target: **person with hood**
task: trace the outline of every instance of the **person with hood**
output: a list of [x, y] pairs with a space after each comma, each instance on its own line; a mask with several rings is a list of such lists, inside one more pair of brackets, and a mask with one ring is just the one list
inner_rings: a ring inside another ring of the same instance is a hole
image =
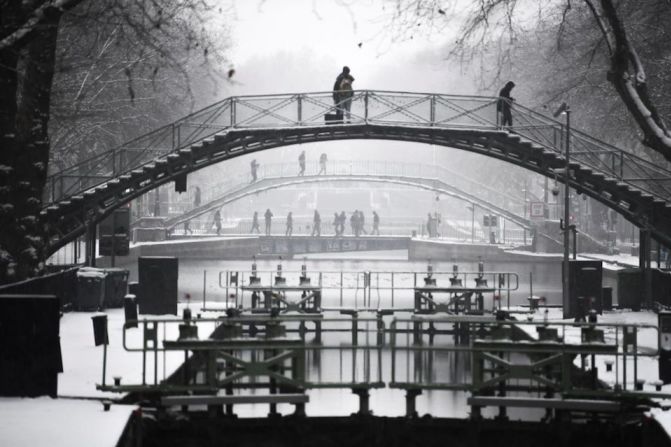
[[512, 104], [515, 99], [510, 96], [511, 90], [515, 87], [515, 83], [512, 81], [508, 81], [503, 88], [499, 91], [499, 98], [497, 102], [497, 113], [501, 114], [501, 127], [512, 127]]
[[[347, 79], [350, 84], [354, 81], [354, 77], [350, 75], [350, 69], [348, 66], [344, 66], [341, 73], [337, 77], [334, 84], [333, 89], [333, 97], [334, 103], [337, 107], [344, 98], [341, 95], [341, 86], [343, 79]], [[339, 114], [343, 112], [339, 110]]]

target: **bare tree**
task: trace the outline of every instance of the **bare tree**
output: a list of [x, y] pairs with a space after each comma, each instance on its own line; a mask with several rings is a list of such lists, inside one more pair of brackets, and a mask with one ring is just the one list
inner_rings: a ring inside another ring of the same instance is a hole
[[[455, 0], [394, 0], [395, 9], [391, 21], [406, 34], [410, 29], [417, 30], [420, 24], [428, 23], [435, 30], [437, 20], [443, 19], [444, 24], [461, 23], [457, 39], [451, 47], [450, 56], [466, 62], [478, 62], [484, 55], [491, 56], [493, 48], [496, 56], [495, 69], [500, 70], [515, 62], [513, 55], [516, 46], [523, 37], [537, 31], [540, 24], [554, 21], [556, 49], [560, 49], [570, 21], [575, 19], [584, 25], [586, 17], [591, 19], [589, 34], [582, 37], [592, 42], [593, 52], [587, 59], [591, 63], [596, 55], [601, 55], [609, 62], [602, 76], [611, 84], [628, 113], [635, 121], [643, 137], [641, 142], [671, 162], [671, 136], [656, 101], [660, 97], [649, 84], [644, 61], [636, 45], [651, 46], [650, 41], [635, 39], [642, 37], [635, 21], [640, 20], [649, 22], [663, 15], [668, 18], [671, 11], [671, 3], [663, 0], [596, 0], [541, 2], [517, 0], [479, 0], [467, 3], [466, 10], [457, 10], [466, 4]], [[659, 30], [656, 41], [652, 45], [668, 47], [668, 36]], [[668, 20], [657, 26], [666, 29]], [[589, 70], [598, 69], [597, 65], [588, 65]], [[660, 84], [658, 91], [665, 87]]]
[[[112, 93], [111, 85], [122, 85], [132, 105], [124, 104], [125, 111], [130, 112], [135, 104], [142, 103], [151, 90], [138, 85], [160, 81], [165, 68], [165, 80], [181, 71], [186, 77], [187, 54], [206, 56], [213, 52], [214, 46], [204, 26], [211, 7], [206, 0], [34, 0], [28, 1], [0, 0], [0, 145], [0, 229], [0, 284], [38, 274], [43, 267], [45, 240], [40, 216], [42, 192], [50, 158], [49, 120], [55, 91], [62, 92], [54, 106], [55, 114], [68, 108], [63, 106], [67, 101], [84, 115], [112, 110], [119, 91]], [[100, 51], [109, 56], [103, 69], [99, 64], [100, 58], [90, 57]], [[95, 124], [87, 123], [83, 134], [90, 134]], [[59, 82], [54, 90], [53, 79], [58, 70]], [[73, 38], [73, 31], [82, 39], [81, 44]], [[125, 54], [120, 65], [113, 60]], [[76, 57], [65, 56], [68, 50]], [[57, 71], [57, 60], [63, 63]], [[54, 131], [58, 138], [67, 138]], [[90, 52], [83, 51], [88, 43]]]

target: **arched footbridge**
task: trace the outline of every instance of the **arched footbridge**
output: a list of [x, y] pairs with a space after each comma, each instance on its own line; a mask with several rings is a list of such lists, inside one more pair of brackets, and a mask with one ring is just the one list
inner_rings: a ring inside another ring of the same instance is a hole
[[[241, 175], [237, 180], [223, 182], [202, 191], [202, 205], [193, 208], [191, 201], [169, 203], [170, 208], [183, 208], [185, 211], [167, 218], [163, 224], [169, 229], [233, 202], [258, 193], [292, 186], [319, 183], [379, 183], [411, 187], [455, 198], [476, 205], [482, 210], [495, 215], [501, 216], [521, 227], [527, 229], [531, 228], [531, 221], [524, 216], [524, 202], [492, 188], [469, 179], [452, 170], [440, 166], [412, 163], [360, 160], [356, 162], [328, 161], [327, 174], [318, 174], [317, 163], [308, 164], [305, 175], [296, 175], [297, 163], [273, 164], [260, 168], [257, 181], [251, 183], [248, 175]], [[478, 189], [479, 195], [471, 193], [465, 190]]]
[[324, 115], [336, 111], [330, 92], [230, 97], [173, 123], [81, 163], [49, 176], [42, 217], [49, 232], [49, 253], [54, 251], [84, 233], [118, 207], [161, 185], [208, 166], [243, 155], [283, 146], [336, 140], [359, 139], [395, 140], [455, 148], [502, 160], [563, 182], [563, 176], [556, 173], [565, 167], [564, 144], [567, 139], [570, 145], [570, 186], [614, 209], [636, 225], [649, 231], [654, 239], [671, 247], [671, 171], [573, 129], [566, 139], [566, 128], [562, 123], [517, 104], [513, 110], [514, 130], [501, 130], [497, 124], [496, 106], [497, 98], [383, 91], [356, 91], [352, 99], [351, 116], [344, 123], [324, 123]]

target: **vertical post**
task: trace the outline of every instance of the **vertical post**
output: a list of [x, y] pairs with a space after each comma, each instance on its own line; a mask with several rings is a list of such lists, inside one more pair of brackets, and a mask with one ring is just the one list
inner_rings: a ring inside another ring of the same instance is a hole
[[475, 215], [475, 203], [473, 203], [471, 204], [472, 214], [472, 233], [471, 242], [473, 245], [474, 241], [475, 231], [474, 227]]
[[[435, 95], [431, 95], [430, 100], [430, 125], [433, 126], [435, 125]], [[434, 162], [435, 164], [435, 159]]]
[[369, 99], [368, 91], [367, 89], [364, 93], [364, 118], [365, 124], [368, 124], [368, 103], [369, 103], [368, 99]]
[[563, 241], [564, 248], [563, 257], [563, 275], [562, 300], [563, 314], [564, 318], [568, 318], [569, 304], [569, 231], [569, 178], [570, 174], [569, 170], [570, 144], [570, 110], [567, 105], [565, 110], [566, 116], [566, 129], [565, 152], [565, 170], [564, 174], [565, 178], [564, 199], [564, 218]]
[[236, 114], [235, 105], [236, 103], [235, 98], [231, 98], [230, 109], [230, 123], [231, 127], [235, 127], [236, 119]]
[[302, 95], [299, 94], [297, 97], [297, 117], [298, 125], [302, 125]]
[[115, 177], [116, 175], [116, 150], [114, 147], [112, 150], [112, 176]]

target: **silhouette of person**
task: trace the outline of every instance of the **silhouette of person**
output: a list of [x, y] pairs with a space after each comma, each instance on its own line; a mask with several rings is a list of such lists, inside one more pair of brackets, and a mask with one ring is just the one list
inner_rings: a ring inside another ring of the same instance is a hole
[[515, 83], [512, 81], [508, 81], [503, 88], [499, 91], [499, 98], [497, 102], [497, 112], [501, 114], [501, 126], [504, 127], [508, 126], [512, 128], [512, 104], [515, 99], [510, 96], [511, 90], [515, 87]]
[[258, 212], [255, 211], [253, 215], [252, 224], [250, 231], [250, 233], [254, 233], [255, 232], [258, 234], [260, 234], [260, 230], [258, 218]]
[[[348, 66], [344, 66], [341, 73], [337, 77], [334, 84], [333, 89], [333, 97], [334, 103], [337, 107], [342, 99], [340, 93], [342, 80], [346, 78], [350, 80], [350, 82], [354, 82], [354, 78], [350, 74], [350, 69]], [[343, 112], [339, 109], [338, 112], [340, 114]]]
[[252, 183], [256, 181], [257, 179], [257, 172], [259, 165], [259, 163], [255, 160], [257, 159], [253, 159], [250, 164], [252, 180], [251, 181]]
[[214, 215], [214, 224], [216, 228], [216, 235], [220, 235], [222, 224], [221, 214], [219, 210], [217, 210]]
[[376, 211], [373, 211], [373, 228], [371, 234], [372, 235], [380, 235], [379, 228], [380, 219], [379, 216]]
[[271, 233], [271, 220], [274, 214], [270, 211], [269, 207], [264, 214], [265, 222], [265, 233], [268, 237]]
[[346, 120], [346, 122], [350, 122], [351, 116], [351, 106], [353, 94], [352, 84], [353, 80], [352, 76], [348, 77], [347, 76], [342, 79], [340, 85], [339, 92], [339, 96], [342, 109], [344, 112], [344, 117]]
[[195, 186], [194, 201], [194, 207], [196, 207], [200, 206], [201, 202], [201, 191], [199, 187], [197, 186]]
[[286, 218], [286, 227], [285, 236], [291, 236], [293, 231], [293, 219], [292, 212], [289, 212]]
[[315, 236], [319, 237], [321, 232], [321, 219], [320, 215], [317, 210], [315, 210], [313, 220], [313, 228], [312, 235], [310, 236]]
[[327, 157], [326, 153], [322, 153], [320, 156], [319, 162], [320, 166], [320, 171], [319, 169], [318, 175], [322, 174], [323, 172], [325, 175], [326, 171], [326, 167]]
[[334, 214], [333, 224], [335, 235], [336, 237], [340, 235], [340, 230], [339, 232], [340, 226], [340, 217], [337, 211]]
[[299, 164], [299, 171], [298, 176], [303, 176], [305, 172], [306, 159], [305, 155], [305, 151], [302, 151], [298, 158]]

